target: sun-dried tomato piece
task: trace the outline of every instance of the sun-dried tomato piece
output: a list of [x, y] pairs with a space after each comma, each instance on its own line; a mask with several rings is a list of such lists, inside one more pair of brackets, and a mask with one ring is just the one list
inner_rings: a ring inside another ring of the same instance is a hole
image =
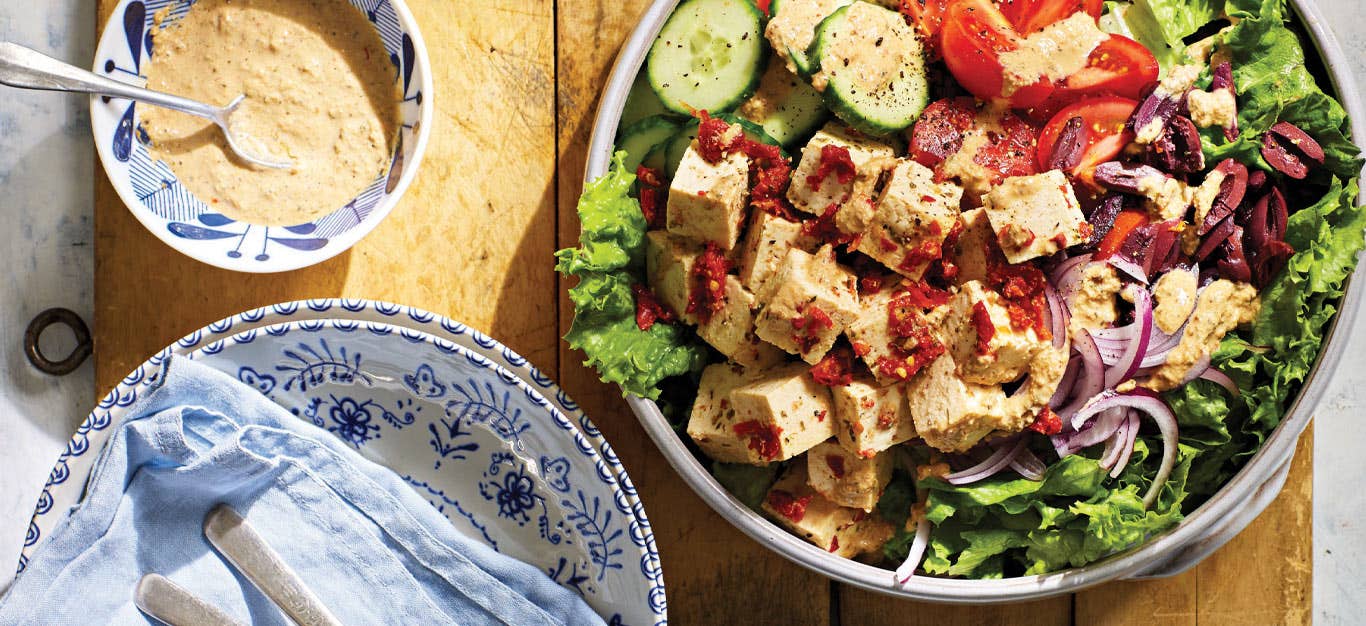
[[842, 206], [837, 203], [829, 204], [819, 217], [803, 222], [801, 231], [803, 235], [814, 238], [820, 241], [834, 246], [850, 244], [854, 240], [854, 236], [841, 231], [836, 224], [836, 217]]
[[776, 459], [781, 453], [781, 427], [773, 424], [765, 424], [755, 420], [743, 422], [733, 425], [735, 435], [748, 438], [748, 448], [758, 453], [762, 459], [771, 461]]
[[1044, 435], [1054, 435], [1060, 433], [1062, 428], [1062, 422], [1059, 416], [1046, 406], [1045, 406], [1036, 417], [1035, 421], [1028, 426], [1028, 429]]
[[692, 270], [692, 287], [690, 292], [687, 313], [696, 316], [703, 323], [709, 321], [713, 315], [724, 307], [726, 299], [725, 294], [726, 277], [730, 268], [730, 263], [716, 243], [708, 242], [705, 250], [696, 258]]
[[635, 320], [638, 328], [643, 331], [649, 331], [656, 322], [672, 323], [675, 319], [674, 313], [662, 304], [648, 287], [638, 283], [632, 285], [632, 291], [635, 298], [636, 308]]
[[795, 523], [802, 520], [812, 496], [808, 495], [797, 497], [790, 492], [781, 490], [773, 490], [767, 495], [766, 502], [771, 509], [779, 515]]
[[840, 184], [848, 184], [853, 180], [857, 172], [851, 156], [847, 148], [834, 144], [827, 144], [822, 146], [816, 172], [806, 178], [806, 182], [810, 189], [818, 192], [824, 180], [829, 176], [834, 175], [836, 180]]
[[810, 351], [821, 339], [820, 335], [822, 331], [832, 329], [834, 325], [833, 320], [816, 304], [806, 304], [798, 306], [798, 312], [800, 316], [792, 320], [791, 324], [794, 329], [793, 339], [803, 354]]
[[714, 164], [720, 162], [728, 154], [743, 147], [744, 137], [741, 126], [731, 124], [721, 119], [712, 117], [705, 111], [698, 111], [699, 124], [697, 137], [699, 154], [706, 162]]
[[661, 173], [656, 169], [642, 165], [637, 168], [636, 176], [639, 183], [639, 203], [649, 229], [656, 229], [663, 228], [663, 213], [661, 200], [664, 186]]
[[984, 356], [990, 353], [990, 342], [994, 338], [996, 331], [991, 319], [990, 314], [985, 302], [979, 301], [973, 306], [972, 320], [977, 335], [976, 354]]
[[836, 349], [826, 354], [823, 359], [810, 369], [811, 378], [819, 384], [827, 386], [845, 386], [853, 382], [853, 360], [851, 352], [847, 349]]

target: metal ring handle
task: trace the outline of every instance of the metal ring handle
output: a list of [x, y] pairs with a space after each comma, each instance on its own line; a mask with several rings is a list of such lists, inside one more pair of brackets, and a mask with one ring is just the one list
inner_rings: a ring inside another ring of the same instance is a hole
[[[69, 374], [78, 368], [92, 353], [93, 341], [88, 327], [78, 314], [66, 308], [52, 308], [39, 313], [27, 326], [24, 337], [24, 349], [29, 362], [37, 369], [48, 374], [58, 376]], [[58, 324], [63, 325], [70, 329], [75, 337], [77, 344], [70, 354], [55, 362], [43, 354], [39, 346], [39, 338], [50, 327]]]

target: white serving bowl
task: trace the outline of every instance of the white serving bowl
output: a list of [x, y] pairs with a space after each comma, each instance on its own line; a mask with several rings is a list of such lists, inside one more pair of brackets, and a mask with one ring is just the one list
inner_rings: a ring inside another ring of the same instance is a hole
[[[1340, 330], [1352, 328], [1362, 297], [1361, 280], [1350, 280], [1315, 365], [1280, 424], [1254, 456], [1222, 489], [1176, 526], [1130, 550], [1085, 566], [1049, 574], [992, 580], [971, 580], [915, 576], [905, 587], [894, 584], [891, 571], [839, 557], [798, 538], [754, 512], [726, 491], [693, 455], [653, 401], [631, 396], [627, 401], [640, 422], [679, 475], [703, 500], [734, 526], [773, 551], [817, 573], [873, 591], [916, 600], [969, 604], [1027, 601], [1072, 592], [1115, 579], [1171, 576], [1191, 568], [1247, 526], [1278, 495], [1286, 478], [1297, 441], [1322, 398], [1346, 344], [1336, 338]], [[621, 115], [629, 90], [655, 37], [680, 0], [655, 0], [622, 48], [601, 99], [588, 154], [585, 180], [594, 180], [607, 172]], [[1309, 33], [1328, 70], [1336, 92], [1352, 120], [1352, 136], [1364, 137], [1366, 119], [1351, 72], [1352, 64], [1329, 31], [1312, 0], [1291, 0], [1290, 4]]]
[[[389, 169], [349, 202], [313, 222], [285, 227], [271, 227], [234, 220], [216, 212], [180, 185], [174, 172], [148, 154], [147, 136], [139, 127], [140, 106], [126, 99], [91, 97], [91, 120], [97, 153], [115, 190], [134, 216], [162, 241], [190, 257], [221, 268], [254, 273], [289, 271], [322, 262], [350, 248], [387, 216], [414, 178], [431, 130], [433, 84], [427, 52], [416, 23], [402, 0], [347, 0], [365, 13], [378, 33], [395, 68], [396, 85], [401, 93], [399, 136]], [[193, 5], [187, 0], [122, 0], [115, 8], [104, 29], [96, 51], [93, 71], [109, 78], [141, 86], [146, 81], [141, 75], [142, 65], [151, 54], [151, 31], [155, 13], [169, 6], [168, 24], [182, 17]]]

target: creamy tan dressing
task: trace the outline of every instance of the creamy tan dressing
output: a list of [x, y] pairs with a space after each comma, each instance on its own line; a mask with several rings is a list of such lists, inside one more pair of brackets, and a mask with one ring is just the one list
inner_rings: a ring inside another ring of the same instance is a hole
[[999, 105], [989, 104], [978, 110], [971, 128], [965, 132], [959, 149], [942, 164], [941, 172], [944, 179], [957, 179], [963, 188], [970, 203], [976, 203], [978, 198], [990, 190], [997, 175], [994, 171], [982, 165], [975, 160], [978, 153], [991, 142], [991, 137], [1000, 137], [1006, 134], [1001, 121], [1008, 110]]
[[151, 155], [167, 163], [182, 185], [216, 210], [235, 219], [266, 225], [291, 225], [309, 222], [340, 208], [386, 171], [397, 135], [399, 98], [392, 65], [376, 31], [360, 11], [339, 0], [199, 0], [180, 22], [154, 30], [154, 53], [146, 67], [149, 88], [221, 105], [240, 95], [247, 96], [231, 119], [233, 131], [258, 156], [291, 161], [291, 170], [274, 170], [254, 167], [233, 156], [222, 133], [207, 120], [155, 107], [139, 107], [143, 127], [152, 141]]
[[1166, 362], [1156, 370], [1142, 386], [1155, 391], [1166, 391], [1178, 387], [1195, 365], [1216, 351], [1225, 335], [1236, 327], [1253, 323], [1260, 310], [1260, 300], [1256, 289], [1249, 284], [1220, 279], [1208, 285], [1198, 297], [1194, 311], [1186, 323], [1186, 328], [1178, 345], [1168, 356]]
[[922, 54], [919, 41], [900, 15], [863, 2], [856, 2], [846, 10], [845, 38], [825, 54], [835, 58], [834, 64], [822, 63], [820, 71], [812, 77], [812, 85], [822, 92], [829, 80], [837, 75], [845, 77], [856, 92], [871, 93], [884, 89], [902, 73], [906, 58]]
[[790, 72], [797, 73], [797, 68], [789, 55], [790, 51], [805, 52], [811, 43], [814, 36], [814, 30], [821, 20], [842, 6], [849, 5], [853, 0], [795, 0], [791, 2], [785, 2], [769, 22], [765, 30], [765, 35], [776, 52], [778, 57], [785, 62]]
[[999, 58], [1004, 74], [1003, 96], [1008, 96], [1018, 89], [1032, 84], [1042, 79], [1055, 81], [1071, 75], [1086, 67], [1090, 54], [1109, 36], [1099, 29], [1094, 19], [1084, 12], [1078, 12], [1068, 17], [1024, 38], [1017, 49], [1002, 53]]

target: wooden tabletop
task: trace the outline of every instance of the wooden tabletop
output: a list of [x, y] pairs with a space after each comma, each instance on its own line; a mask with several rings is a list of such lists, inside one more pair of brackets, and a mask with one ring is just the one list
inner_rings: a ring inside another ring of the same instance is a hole
[[[158, 241], [130, 215], [100, 172], [96, 186], [96, 369], [101, 395], [150, 354], [196, 328], [249, 308], [295, 299], [345, 296], [399, 302], [442, 313], [486, 331], [550, 373], [586, 411], [616, 449], [639, 490], [656, 534], [668, 591], [670, 620], [676, 624], [935, 624], [1095, 624], [1176, 625], [1309, 623], [1311, 614], [1311, 432], [1302, 437], [1285, 491], [1245, 532], [1189, 573], [1165, 580], [1112, 583], [1077, 594], [1020, 605], [965, 607], [905, 602], [837, 584], [760, 547], [716, 515], [684, 485], [648, 439], [615, 388], [603, 384], [560, 339], [572, 318], [564, 283], [552, 270], [554, 250], [576, 244], [579, 225], [574, 211], [597, 100], [618, 49], [648, 3], [644, 0], [407, 0], [427, 42], [437, 91], [431, 142], [414, 185], [386, 221], [349, 252], [320, 265], [281, 275], [248, 275], [219, 270], [186, 258]], [[116, 0], [99, 0], [102, 24]]]

